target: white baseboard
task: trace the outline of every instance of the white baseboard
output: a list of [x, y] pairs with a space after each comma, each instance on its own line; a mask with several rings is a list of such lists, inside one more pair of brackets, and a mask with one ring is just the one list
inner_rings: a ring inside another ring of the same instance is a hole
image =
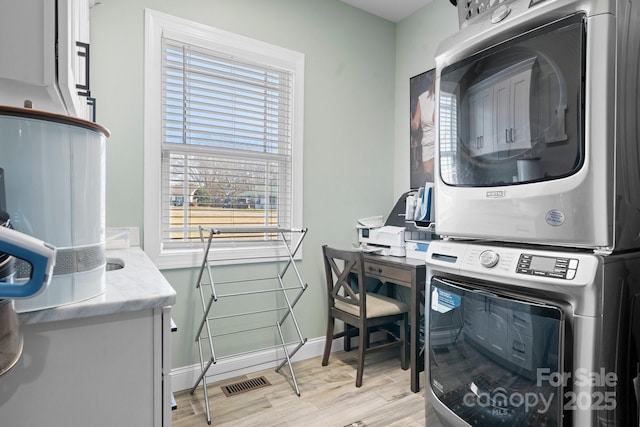
[[[275, 368], [283, 361], [282, 356], [278, 356], [275, 350], [263, 351], [220, 360], [209, 368], [206, 377], [207, 384], [271, 368]], [[171, 370], [171, 391], [175, 392], [192, 388], [201, 373], [200, 363], [178, 368]], [[308, 340], [292, 358], [293, 362], [321, 356], [324, 350], [325, 337]], [[332, 341], [332, 352], [343, 349], [343, 337]], [[281, 369], [289, 370], [286, 366]]]

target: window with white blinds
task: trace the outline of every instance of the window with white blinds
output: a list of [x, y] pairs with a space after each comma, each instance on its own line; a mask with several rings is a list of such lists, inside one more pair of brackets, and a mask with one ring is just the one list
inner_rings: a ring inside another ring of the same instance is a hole
[[439, 149], [440, 175], [445, 178], [445, 182], [455, 182], [455, 176], [457, 172], [455, 168], [455, 161], [457, 142], [458, 139], [456, 130], [457, 116], [457, 102], [455, 96], [441, 91], [439, 101]]
[[[192, 23], [182, 32], [175, 27], [183, 21], [173, 17], [163, 24], [156, 37], [159, 65], [158, 79], [160, 112], [156, 125], [160, 128], [155, 142], [145, 139], [145, 161], [148, 146], [155, 144], [161, 148], [149, 148], [159, 156], [153, 162], [160, 163], [159, 182], [158, 254], [175, 256], [184, 251], [202, 251], [199, 227], [270, 227], [295, 228], [301, 226], [301, 190], [295, 186], [296, 177], [301, 175], [300, 158], [300, 110], [295, 108], [299, 100], [300, 61], [289, 67], [287, 59], [278, 58], [279, 48], [246, 39]], [[216, 260], [232, 261], [247, 258], [277, 258], [278, 254], [269, 250], [277, 237], [270, 233], [241, 234], [226, 233], [216, 237], [213, 255]], [[152, 26], [167, 16], [152, 12]], [[145, 213], [145, 252], [147, 243], [147, 217]], [[152, 96], [146, 100], [153, 103]]]
[[[272, 226], [291, 227], [291, 105], [292, 79], [291, 72], [218, 55], [208, 50], [163, 38], [163, 148], [162, 152], [163, 200], [163, 243], [167, 245], [187, 243], [199, 238], [198, 226]], [[236, 240], [232, 233], [219, 236], [218, 240]]]

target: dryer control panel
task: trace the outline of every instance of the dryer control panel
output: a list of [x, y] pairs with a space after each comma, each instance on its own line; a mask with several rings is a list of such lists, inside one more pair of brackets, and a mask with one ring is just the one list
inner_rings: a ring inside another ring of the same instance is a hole
[[514, 7], [514, 3], [524, 3], [516, 5], [517, 9], [525, 10], [546, 0], [458, 0], [457, 3], [459, 23], [460, 27], [465, 23], [471, 20], [475, 21], [478, 20], [489, 19], [494, 24], [500, 22], [508, 16]]

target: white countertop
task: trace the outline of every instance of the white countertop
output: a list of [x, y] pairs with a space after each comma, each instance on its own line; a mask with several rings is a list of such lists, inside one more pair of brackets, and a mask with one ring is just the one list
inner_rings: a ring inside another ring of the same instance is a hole
[[124, 262], [124, 268], [106, 272], [106, 291], [101, 295], [82, 301], [53, 308], [22, 313], [18, 314], [22, 324], [31, 324], [105, 315], [164, 307], [173, 305], [176, 300], [176, 292], [139, 246], [123, 249], [112, 249], [106, 251], [107, 260], [117, 259]]

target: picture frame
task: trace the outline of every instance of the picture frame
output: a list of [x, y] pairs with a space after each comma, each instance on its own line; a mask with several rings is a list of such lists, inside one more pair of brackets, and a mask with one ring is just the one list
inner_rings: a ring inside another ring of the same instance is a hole
[[432, 183], [434, 179], [435, 133], [435, 68], [410, 78], [410, 189], [423, 188], [428, 181]]

